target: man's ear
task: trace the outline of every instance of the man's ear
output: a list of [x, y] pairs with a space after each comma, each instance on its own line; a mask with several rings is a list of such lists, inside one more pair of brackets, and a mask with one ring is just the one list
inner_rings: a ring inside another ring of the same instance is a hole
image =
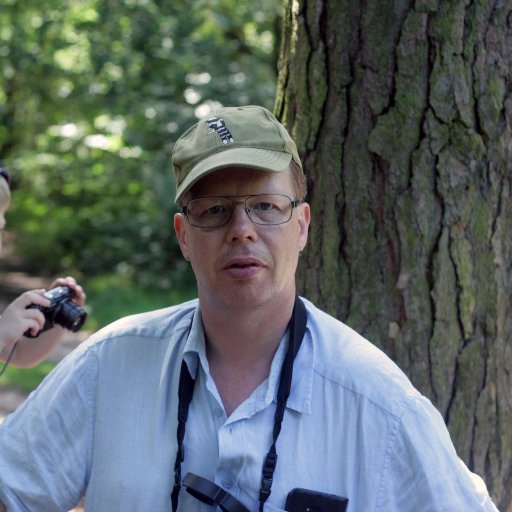
[[299, 250], [302, 251], [305, 247], [307, 243], [308, 239], [308, 235], [310, 220], [310, 208], [309, 204], [304, 202], [298, 206], [298, 219], [300, 232], [299, 233]]
[[185, 216], [181, 213], [176, 213], [174, 216], [174, 227], [175, 231], [180, 247], [183, 257], [188, 261], [190, 260], [187, 242], [186, 230], [187, 228], [187, 222]]

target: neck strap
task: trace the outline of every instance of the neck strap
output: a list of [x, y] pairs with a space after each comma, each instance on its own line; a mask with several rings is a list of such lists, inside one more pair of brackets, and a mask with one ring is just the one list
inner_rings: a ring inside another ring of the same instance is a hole
[[[262, 477], [259, 498], [260, 506], [258, 510], [263, 511], [264, 504], [270, 496], [274, 473], [277, 463], [276, 442], [279, 436], [286, 406], [291, 387], [294, 360], [299, 350], [306, 329], [307, 317], [306, 307], [300, 298], [296, 297], [293, 313], [288, 327], [289, 333], [289, 340], [288, 347], [281, 371], [277, 398], [277, 402], [274, 420], [272, 444], [265, 458], [262, 470]], [[193, 396], [195, 380], [191, 375], [186, 364], [183, 359], [181, 367], [178, 391], [178, 416], [177, 439], [177, 450], [174, 471], [174, 485], [171, 495], [173, 512], [177, 511], [179, 494], [181, 486], [181, 465], [184, 459], [184, 449], [183, 444], [189, 408]]]

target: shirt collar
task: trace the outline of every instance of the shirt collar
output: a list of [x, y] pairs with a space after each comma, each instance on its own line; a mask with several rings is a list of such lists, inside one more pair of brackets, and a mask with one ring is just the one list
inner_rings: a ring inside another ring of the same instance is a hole
[[303, 414], [311, 414], [311, 403], [313, 387], [314, 361], [314, 348], [310, 331], [306, 328], [300, 349], [295, 359], [293, 367], [293, 375], [291, 391], [287, 403], [287, 407]]
[[[310, 332], [307, 328], [300, 349], [294, 362], [292, 386], [286, 407], [301, 413], [311, 414], [311, 403], [313, 380], [314, 350]], [[197, 375], [198, 364], [200, 364], [205, 374], [209, 376], [209, 367], [206, 353], [205, 338], [199, 303], [193, 315], [190, 331], [184, 347], [183, 357], [192, 376]], [[269, 376], [263, 385], [264, 389], [263, 401], [269, 403], [276, 400], [281, 370], [288, 345], [288, 330], [281, 340], [273, 359]]]
[[208, 362], [206, 356], [206, 352], [204, 331], [202, 323], [200, 308], [198, 303], [193, 315], [192, 322], [184, 348], [183, 357], [188, 367], [190, 373], [193, 377], [197, 375], [198, 363], [200, 361], [205, 373], [208, 374], [209, 370]]

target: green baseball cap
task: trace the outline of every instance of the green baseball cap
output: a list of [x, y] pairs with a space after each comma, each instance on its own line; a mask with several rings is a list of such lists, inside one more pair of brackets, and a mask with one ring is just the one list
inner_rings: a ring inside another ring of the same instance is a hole
[[294, 142], [284, 127], [269, 110], [259, 106], [241, 106], [239, 107], [225, 107], [217, 109], [188, 129], [175, 143], [172, 154], [172, 163], [175, 176], [177, 189], [175, 201], [178, 202], [193, 184], [211, 172], [228, 167], [247, 167], [273, 172], [280, 172], [286, 170], [292, 160], [302, 169], [302, 165]]

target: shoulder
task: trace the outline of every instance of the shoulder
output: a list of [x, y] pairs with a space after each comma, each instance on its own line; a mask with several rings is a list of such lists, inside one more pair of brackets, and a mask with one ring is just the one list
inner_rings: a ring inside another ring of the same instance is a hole
[[170, 341], [177, 339], [190, 328], [192, 318], [197, 306], [197, 299], [180, 304], [157, 310], [136, 314], [119, 319], [96, 332], [87, 341], [82, 344], [84, 349], [104, 344], [110, 341], [121, 340], [125, 343], [139, 344], [143, 343], [146, 347], [148, 341], [161, 342], [167, 346]]
[[311, 302], [304, 300], [308, 311], [308, 320], [307, 329], [311, 337], [314, 371], [317, 376], [338, 386], [343, 392], [352, 394], [363, 400], [368, 401], [389, 413], [399, 416], [421, 395], [413, 386], [402, 370], [381, 350], [348, 326], [314, 306]]

